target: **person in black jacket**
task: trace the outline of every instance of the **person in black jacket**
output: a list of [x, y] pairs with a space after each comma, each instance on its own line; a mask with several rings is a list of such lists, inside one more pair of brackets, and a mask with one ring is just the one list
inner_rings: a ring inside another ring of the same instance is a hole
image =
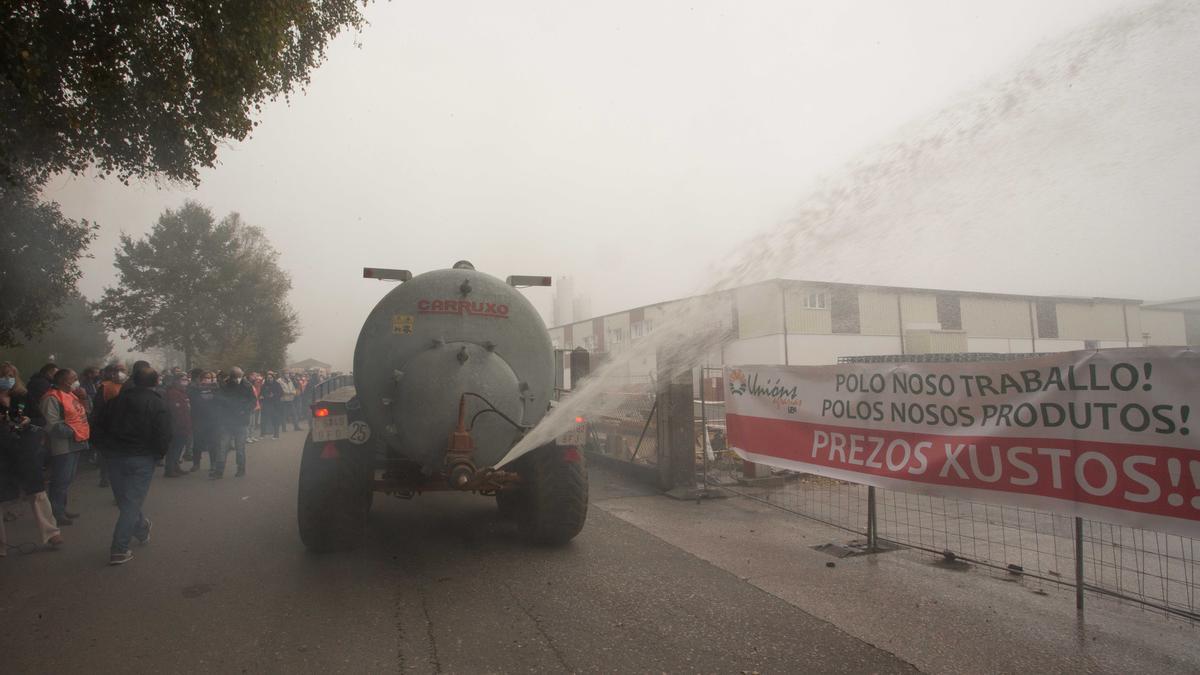
[[218, 388], [215, 373], [199, 368], [195, 368], [190, 371], [190, 382], [187, 392], [191, 410], [192, 426], [192, 465], [189, 471], [194, 472], [200, 469], [203, 454], [208, 452], [210, 463], [210, 471], [215, 467], [214, 458], [216, 449], [220, 439], [220, 426], [216, 397]]
[[29, 407], [27, 411], [33, 425], [39, 427], [45, 427], [46, 423], [40, 409], [40, 401], [53, 386], [53, 379], [59, 368], [55, 363], [47, 363], [31, 377], [26, 385], [27, 393], [27, 403]]
[[243, 370], [236, 366], [231, 369], [229, 378], [221, 387], [218, 394], [219, 409], [222, 417], [222, 436], [213, 460], [215, 465], [210, 473], [210, 479], [223, 479], [226, 455], [231, 447], [235, 451], [238, 468], [235, 477], [245, 476], [246, 467], [246, 447], [247, 431], [251, 416], [256, 407], [257, 397], [249, 381], [245, 379]]
[[283, 424], [284, 419], [283, 412], [283, 400], [284, 390], [277, 376], [273, 371], [269, 371], [261, 389], [261, 402], [264, 419], [264, 436], [266, 429], [270, 429], [274, 438], [278, 439], [280, 435], [280, 428]]
[[135, 386], [124, 390], [101, 411], [100, 430], [103, 438], [102, 451], [113, 493], [120, 511], [114, 530], [110, 552], [109, 565], [119, 565], [131, 560], [130, 539], [136, 538], [143, 543], [149, 542], [152, 523], [142, 512], [142, 506], [148, 492], [157, 461], [166, 455], [172, 439], [172, 429], [169, 409], [164, 399], [155, 389], [159, 384], [157, 372], [149, 366], [136, 371], [133, 380]]
[[[46, 493], [42, 466], [46, 463], [41, 429], [33, 425], [12, 394], [17, 382], [15, 367], [10, 364], [0, 364], [0, 501], [5, 503], [17, 500], [23, 495], [30, 505], [33, 517], [39, 529], [43, 544], [55, 547], [62, 545], [63, 540]], [[0, 519], [0, 557], [6, 556], [8, 547], [4, 523]]]

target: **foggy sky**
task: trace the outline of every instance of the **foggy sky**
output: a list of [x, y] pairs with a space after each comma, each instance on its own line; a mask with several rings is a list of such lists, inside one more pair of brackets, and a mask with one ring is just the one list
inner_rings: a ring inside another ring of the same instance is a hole
[[[1015, 1], [1010, 2], [704, 3], [381, 3], [367, 7], [368, 29], [338, 38], [305, 94], [266, 107], [253, 139], [223, 149], [199, 188], [79, 178], [56, 179], [44, 195], [61, 203], [66, 214], [102, 224], [81, 287], [91, 298], [114, 279], [110, 256], [121, 231], [140, 236], [163, 210], [195, 198], [221, 217], [232, 210], [266, 230], [291, 278], [303, 336], [290, 349], [292, 359], [317, 358], [348, 370], [360, 321], [391, 285], [361, 279], [362, 266], [403, 267], [418, 273], [466, 258], [492, 274], [571, 275], [591, 296], [596, 314], [694, 293], [745, 238], [789, 220], [819, 180], [1017, 66], [1035, 48], [1111, 12], [1147, 4], [1114, 0]], [[862, 237], [821, 261], [798, 261], [788, 276], [956, 289], [1163, 299], [1200, 294], [1200, 274], [1195, 263], [1200, 175], [1200, 72], [1179, 60], [1198, 51], [1185, 39], [1161, 48], [1147, 37], [1116, 65], [1085, 76], [1007, 130], [967, 153], [946, 157], [904, 193], [904, 216], [886, 236]], [[525, 291], [548, 318], [551, 290]], [[1014, 138], [1041, 157], [1014, 151]]]

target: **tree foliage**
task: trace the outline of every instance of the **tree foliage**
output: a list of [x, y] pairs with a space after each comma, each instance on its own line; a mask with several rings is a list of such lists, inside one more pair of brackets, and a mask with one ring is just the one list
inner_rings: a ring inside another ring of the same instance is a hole
[[345, 28], [362, 28], [361, 0], [158, 0], [107, 0], [103, 2], [0, 0], [0, 111], [5, 121], [0, 134], [0, 180], [38, 188], [53, 174], [64, 171], [80, 172], [91, 165], [122, 178], [160, 176], [197, 183], [199, 167], [213, 167], [219, 143], [246, 139], [256, 124], [251, 115], [267, 102], [308, 84], [310, 72], [322, 62], [329, 41]]
[[86, 221], [76, 221], [66, 218], [56, 203], [39, 203], [26, 191], [0, 187], [0, 309], [0, 347], [16, 346], [41, 334], [58, 319], [60, 306], [75, 295], [76, 284], [82, 273], [78, 263], [95, 237], [95, 227]]
[[86, 299], [74, 292], [61, 306], [61, 316], [38, 338], [5, 352], [5, 359], [13, 361], [23, 375], [29, 376], [51, 359], [62, 366], [79, 370], [88, 366], [103, 366], [114, 348], [106, 330], [95, 315]]
[[171, 348], [183, 352], [188, 368], [199, 364], [198, 357], [206, 357], [204, 366], [225, 367], [236, 364], [251, 368], [276, 367], [284, 361], [282, 352], [298, 336], [296, 316], [286, 299], [292, 282], [276, 263], [277, 254], [260, 229], [244, 223], [235, 212], [217, 223], [209, 209], [189, 200], [179, 210], [164, 212], [148, 235], [138, 241], [124, 234], [114, 255], [120, 283], [105, 290], [102, 299], [95, 306], [106, 325], [133, 340], [138, 349]]

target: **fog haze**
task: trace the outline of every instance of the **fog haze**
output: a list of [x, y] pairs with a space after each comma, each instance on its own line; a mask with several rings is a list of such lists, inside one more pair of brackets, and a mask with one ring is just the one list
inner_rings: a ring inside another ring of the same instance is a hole
[[[221, 216], [233, 210], [268, 233], [294, 283], [290, 300], [300, 315], [302, 335], [289, 351], [293, 359], [314, 357], [348, 370], [360, 321], [390, 285], [361, 279], [362, 266], [403, 267], [418, 273], [466, 258], [492, 274], [572, 275], [597, 314], [693, 293], [748, 236], [790, 220], [822, 178], [1001, 77], [1034, 49], [1101, 17], [1148, 4], [1116, 1], [1022, 2], [1004, 3], [607, 3], [590, 7], [547, 3], [381, 3], [367, 7], [368, 29], [338, 38], [305, 93], [267, 107], [251, 140], [225, 148], [198, 187], [77, 178], [58, 178], [45, 192], [70, 215], [102, 225], [81, 285], [90, 298], [115, 279], [110, 258], [120, 232], [141, 235], [163, 210], [195, 198]], [[1153, 298], [1200, 295], [1200, 275], [1194, 263], [1200, 159], [1196, 105], [1200, 82], [1196, 41], [1168, 31], [1131, 40], [1128, 53], [1069, 84], [1070, 95], [1051, 91], [1010, 126], [979, 138], [973, 152], [945, 156], [896, 191], [905, 215], [886, 236], [878, 232], [820, 260], [797, 259], [789, 277], [976, 290]], [[551, 290], [531, 289], [527, 293], [549, 320]]]

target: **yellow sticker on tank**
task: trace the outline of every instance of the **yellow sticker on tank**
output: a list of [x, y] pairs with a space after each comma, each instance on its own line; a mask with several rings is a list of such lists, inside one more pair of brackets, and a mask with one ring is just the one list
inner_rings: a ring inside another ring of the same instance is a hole
[[414, 325], [415, 321], [414, 316], [410, 315], [397, 314], [392, 316], [392, 324], [393, 332], [397, 334], [408, 335], [414, 333]]

